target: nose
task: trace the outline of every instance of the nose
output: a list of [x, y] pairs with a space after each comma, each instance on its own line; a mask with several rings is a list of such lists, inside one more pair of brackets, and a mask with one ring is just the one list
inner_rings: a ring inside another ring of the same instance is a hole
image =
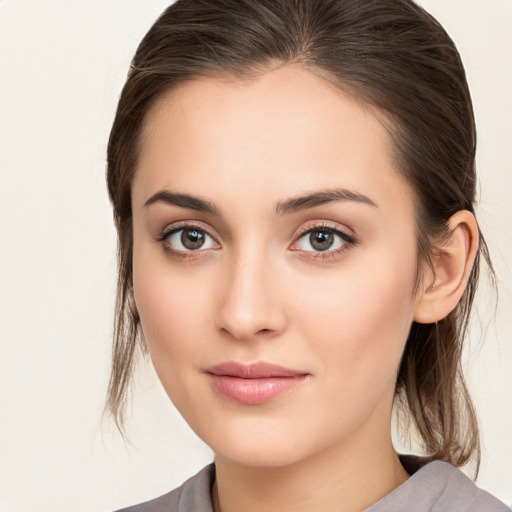
[[283, 302], [283, 291], [278, 278], [278, 271], [261, 256], [251, 255], [242, 255], [230, 263], [229, 268], [222, 276], [221, 296], [216, 318], [217, 328], [225, 335], [235, 340], [246, 341], [253, 339], [270, 338], [277, 336], [284, 331], [286, 324], [285, 304]]

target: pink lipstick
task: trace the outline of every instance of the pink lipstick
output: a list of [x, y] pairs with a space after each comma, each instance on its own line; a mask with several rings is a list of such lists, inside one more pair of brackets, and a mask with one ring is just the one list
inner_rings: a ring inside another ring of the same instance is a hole
[[268, 363], [261, 362], [250, 364], [244, 364], [232, 361], [210, 367], [206, 371], [212, 383], [214, 389], [223, 396], [236, 402], [249, 405], [255, 405], [264, 403], [294, 388], [304, 381], [308, 374], [303, 372]]

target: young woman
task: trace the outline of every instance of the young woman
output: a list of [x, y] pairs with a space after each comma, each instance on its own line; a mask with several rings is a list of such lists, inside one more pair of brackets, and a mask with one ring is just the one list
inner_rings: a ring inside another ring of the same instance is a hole
[[[119, 237], [119, 283], [113, 366], [107, 405], [119, 421], [137, 347], [147, 350], [164, 388], [189, 425], [215, 451], [215, 462], [177, 489], [153, 501], [125, 509], [131, 511], [413, 511], [505, 511], [508, 507], [477, 487], [456, 467], [480, 458], [477, 421], [460, 370], [460, 356], [482, 257], [490, 262], [475, 216], [475, 129], [471, 101], [461, 61], [452, 41], [439, 24], [412, 1], [400, 0], [180, 0], [165, 11], [140, 43], [119, 102], [108, 148], [108, 185]], [[410, 419], [430, 456], [423, 458], [396, 454], [390, 435], [393, 405]]]

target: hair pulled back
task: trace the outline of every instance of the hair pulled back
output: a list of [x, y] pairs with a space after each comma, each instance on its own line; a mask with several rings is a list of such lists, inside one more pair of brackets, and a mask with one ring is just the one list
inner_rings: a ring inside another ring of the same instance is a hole
[[[230, 76], [239, 80], [249, 79], [281, 64], [294, 63], [321, 75], [344, 91], [385, 112], [392, 121], [389, 131], [393, 141], [397, 167], [411, 186], [415, 196], [419, 263], [431, 264], [435, 241], [445, 233], [448, 219], [459, 210], [473, 211], [476, 185], [475, 164], [476, 136], [473, 109], [462, 63], [454, 43], [435, 19], [410, 0], [178, 0], [158, 18], [138, 47], [120, 98], [108, 145], [107, 183], [118, 232], [118, 284], [112, 370], [106, 405], [122, 429], [123, 409], [138, 346], [146, 350], [133, 297], [132, 282], [132, 236], [131, 185], [137, 166], [140, 133], [147, 112], [158, 98], [184, 82], [206, 76]], [[477, 422], [460, 367], [462, 346], [478, 279], [479, 265], [482, 256], [490, 263], [485, 242], [481, 237], [480, 246], [467, 288], [457, 308], [444, 319], [435, 324], [413, 323], [399, 370], [396, 389], [397, 402], [413, 421], [426, 451], [434, 457], [462, 465], [472, 457], [479, 461], [480, 452]]]

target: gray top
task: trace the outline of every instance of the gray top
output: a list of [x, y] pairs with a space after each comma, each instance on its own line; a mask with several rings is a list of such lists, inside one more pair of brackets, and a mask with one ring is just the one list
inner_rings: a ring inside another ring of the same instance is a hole
[[[474, 483], [457, 468], [446, 462], [434, 461], [413, 456], [401, 456], [400, 460], [407, 472], [412, 475], [406, 482], [369, 508], [364, 512], [509, 512], [511, 509], [484, 490], [479, 489]], [[189, 479], [178, 488], [162, 496], [147, 502], [120, 510], [117, 512], [214, 512], [211, 497], [211, 490], [215, 476], [215, 467], [213, 463], [204, 468], [197, 474]]]

